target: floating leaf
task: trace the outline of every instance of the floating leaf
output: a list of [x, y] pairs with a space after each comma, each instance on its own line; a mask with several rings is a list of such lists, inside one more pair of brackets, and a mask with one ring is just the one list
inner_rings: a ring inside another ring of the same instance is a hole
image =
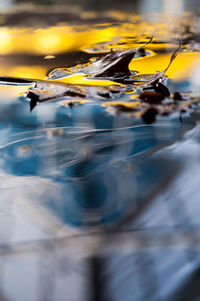
[[[137, 51], [152, 41], [152, 37], [146, 44], [135, 49], [119, 51], [117, 52], [112, 51], [94, 62], [85, 64], [80, 67], [84, 72], [94, 78], [101, 77], [108, 77], [117, 82], [123, 83], [125, 85], [112, 86], [76, 85], [59, 82], [58, 78], [66, 77], [66, 74], [71, 72], [72, 69], [76, 69], [77, 67], [69, 69], [64, 68], [58, 69], [50, 73], [48, 80], [40, 80], [6, 77], [0, 77], [0, 83], [15, 85], [35, 85], [29, 89], [25, 96], [30, 100], [30, 110], [32, 111], [37, 104], [43, 102], [62, 99], [62, 103], [67, 98], [66, 104], [71, 107], [76, 103], [81, 103], [81, 101], [95, 99], [104, 100], [103, 106], [107, 107], [107, 109], [114, 109], [115, 114], [126, 114], [132, 116], [141, 117], [145, 123], [151, 123], [155, 121], [157, 115], [167, 115], [176, 110], [182, 111], [199, 101], [182, 101], [180, 105], [175, 100], [181, 100], [181, 96], [175, 93], [173, 99], [170, 97], [170, 93], [168, 89], [163, 83], [166, 77], [165, 74], [175, 58], [181, 47], [181, 42], [171, 57], [168, 66], [162, 71], [152, 74], [133, 75], [129, 69], [129, 64]], [[138, 86], [142, 92], [139, 96], [131, 95], [135, 102], [116, 102], [117, 97], [125, 93], [132, 93]]]
[[[160, 83], [166, 79], [165, 73], [166, 73], [169, 68], [176, 57], [179, 51], [180, 51], [181, 46], [181, 42], [179, 39], [179, 45], [176, 50], [175, 50], [171, 56], [170, 61], [167, 67], [162, 71], [158, 72], [155, 74], [149, 74], [137, 76], [132, 76], [133, 82], [136, 80], [136, 81], [140, 80], [138, 81], [144, 82], [144, 84], [143, 86], [148, 88], [148, 87], [156, 89], [156, 86]], [[166, 92], [166, 89], [165, 90]]]
[[109, 78], [120, 78], [131, 75], [129, 68], [129, 64], [134, 57], [137, 51], [141, 50], [145, 46], [151, 42], [153, 38], [152, 37], [144, 44], [135, 49], [131, 49], [120, 51], [116, 51], [110, 50], [112, 51], [104, 56], [105, 57], [98, 58], [93, 62], [89, 64], [89, 63], [73, 67], [69, 69], [63, 68], [56, 69], [49, 74], [48, 78], [52, 80], [54, 79], [58, 79], [66, 77], [76, 72], [83, 72], [87, 75], [90, 75], [91, 77], [100, 78], [104, 77]]
[[52, 80], [56, 80], [62, 78], [63, 78], [71, 74], [71, 71], [69, 69], [65, 68], [57, 68], [59, 69], [55, 69], [48, 74], [48, 78], [46, 78]]
[[56, 100], [67, 97], [70, 98], [86, 98], [103, 99], [103, 100], [116, 97], [116, 95], [120, 95], [121, 92], [108, 87], [98, 86], [74, 85], [70, 85], [59, 83], [55, 83], [44, 81], [37, 81], [35, 85], [34, 89], [30, 89], [26, 95], [30, 100], [30, 106], [31, 112], [38, 102], [45, 102], [51, 100]]
[[102, 58], [94, 62], [90, 67], [93, 73], [94, 78], [95, 77], [112, 77], [110, 78], [129, 76], [131, 73], [128, 66], [138, 50], [145, 46], [151, 42], [153, 38], [151, 37], [149, 41], [143, 45], [135, 49], [130, 49], [116, 52], [112, 51]]

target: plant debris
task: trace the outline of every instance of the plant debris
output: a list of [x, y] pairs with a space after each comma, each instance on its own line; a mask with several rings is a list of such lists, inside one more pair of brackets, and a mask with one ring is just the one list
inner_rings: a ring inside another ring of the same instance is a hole
[[121, 94], [121, 91], [114, 90], [111, 88], [102, 86], [96, 87], [97, 86], [75, 85], [68, 85], [60, 83], [54, 83], [46, 81], [36, 81], [34, 88], [29, 89], [28, 94], [27, 92], [26, 97], [30, 99], [30, 110], [32, 111], [37, 104], [38, 103], [44, 102], [52, 100], [57, 100], [65, 98], [79, 98], [83, 99], [87, 97], [97, 99], [103, 100], [116, 97]]
[[136, 53], [148, 44], [152, 42], [153, 38], [152, 36], [146, 43], [140, 46], [135, 49], [129, 49], [121, 51], [113, 51], [111, 48], [111, 52], [102, 57], [96, 59], [92, 63], [88, 64], [84, 64], [77, 67], [71, 68], [70, 70], [66, 68], [62, 68], [56, 69], [48, 75], [49, 80], [61, 78], [68, 76], [73, 72], [83, 72], [92, 78], [109, 78], [113, 80], [118, 79], [128, 78], [132, 73], [129, 68], [129, 64], [134, 57]]
[[[155, 121], [157, 115], [168, 115], [175, 111], [183, 112], [187, 108], [191, 109], [191, 106], [199, 101], [196, 99], [184, 99], [182, 95], [178, 92], [174, 93], [173, 97], [170, 97], [170, 92], [164, 83], [166, 78], [165, 74], [176, 57], [181, 47], [181, 43], [179, 40], [179, 45], [172, 55], [170, 59], [169, 63], [165, 69], [154, 74], [135, 74], [129, 70], [129, 64], [137, 52], [152, 41], [152, 37], [145, 44], [135, 49], [119, 51], [112, 51], [104, 56], [91, 63], [86, 64], [81, 66], [85, 74], [93, 78], [108, 78], [121, 84], [108, 86], [82, 85], [67, 84], [59, 81], [59, 79], [67, 76], [68, 68], [57, 69], [50, 73], [47, 80], [28, 79], [9, 77], [0, 77], [0, 83], [14, 85], [31, 85], [25, 96], [30, 101], [30, 111], [32, 111], [38, 103], [45, 102], [52, 100], [61, 100], [71, 108], [75, 103], [79, 104], [81, 99], [101, 100], [103, 106], [109, 108], [114, 108], [116, 114], [124, 114], [131, 116], [141, 117], [145, 123], [151, 123]], [[130, 101], [129, 96], [127, 102], [125, 101], [119, 103], [115, 101], [119, 96], [135, 92], [139, 92], [135, 97], [134, 101]]]
[[117, 78], [126, 77], [130, 75], [131, 75], [131, 71], [129, 69], [129, 65], [131, 61], [134, 57], [137, 51], [139, 50], [148, 44], [152, 41], [153, 37], [151, 37], [150, 40], [143, 45], [135, 49], [130, 49], [122, 51], [118, 51], [116, 52], [112, 51], [105, 56], [105, 57], [101, 58], [96, 61], [90, 66], [91, 70], [95, 70], [95, 73], [93, 73], [94, 78], [95, 77], [106, 77]]

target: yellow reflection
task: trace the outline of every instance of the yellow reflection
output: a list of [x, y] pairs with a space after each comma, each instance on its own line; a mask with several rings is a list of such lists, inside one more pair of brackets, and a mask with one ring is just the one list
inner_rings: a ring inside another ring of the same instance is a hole
[[44, 56], [44, 59], [54, 59], [56, 57], [53, 55], [48, 55]]
[[68, 99], [70, 100], [66, 100], [59, 102], [59, 103], [64, 106], [68, 106], [74, 104], [82, 104], [91, 102], [91, 100], [87, 99], [81, 100], [83, 99], [76, 100], [78, 99]]
[[[176, 58], [172, 63], [166, 73], [167, 76], [173, 79], [178, 80], [184, 79], [187, 75], [188, 76], [193, 68], [197, 63], [200, 58], [200, 54], [198, 53], [179, 53]], [[132, 60], [131, 64], [129, 66], [131, 70], [136, 70], [140, 73], [143, 74], [147, 73], [148, 74], [153, 73], [164, 70], [169, 63], [170, 59], [172, 53], [169, 54], [157, 55], [156, 56], [143, 58]]]
[[[5, 55], [21, 53], [22, 54], [42, 55], [46, 59], [51, 59], [55, 58], [57, 54], [83, 50], [87, 49], [88, 52], [92, 52], [92, 48], [96, 51], [105, 51], [111, 48], [116, 49], [121, 49], [134, 48], [138, 47], [139, 40], [140, 44], [148, 40], [145, 36], [154, 36], [154, 41], [158, 40], [159, 34], [163, 39], [161, 44], [155, 43], [148, 44], [145, 48], [150, 50], [150, 55], [132, 60], [130, 67], [131, 70], [137, 70], [140, 74], [153, 73], [164, 70], [169, 62], [171, 54], [156, 54], [156, 50], [168, 50], [177, 47], [172, 43], [165, 44], [164, 41], [169, 40], [172, 35], [171, 28], [168, 22], [160, 21], [159, 24], [149, 24], [137, 16], [115, 11], [111, 11], [106, 14], [125, 23], [108, 24], [104, 24], [89, 26], [84, 25], [80, 26], [60, 25], [37, 29], [32, 28], [0, 27], [0, 55]], [[188, 76], [200, 57], [199, 53], [179, 53], [177, 57], [173, 62], [166, 74], [171, 78], [176, 80], [180, 80]], [[39, 66], [9, 66], [9, 68], [5, 66], [0, 66], [0, 76], [16, 76], [28, 78], [33, 78], [44, 79], [46, 75], [47, 67]], [[108, 80], [92, 80], [84, 76], [84, 74], [77, 73], [69, 76], [63, 79], [57, 81], [72, 84], [97, 85], [103, 86], [116, 85], [116, 83]], [[85, 18], [91, 15], [85, 13]], [[171, 19], [171, 24], [177, 20]], [[91, 18], [95, 16], [92, 12]]]
[[1, 40], [0, 47], [0, 54], [20, 53], [24, 53], [49, 55], [71, 51], [77, 51], [94, 44], [103, 42], [108, 41], [117, 35], [116, 28], [112, 27], [102, 28], [83, 28], [85, 27], [80, 28], [75, 26], [59, 26], [55, 27], [52, 27], [40, 29], [24, 28], [16, 28], [0, 27], [0, 36]]
[[0, 76], [5, 76], [18, 77], [34, 79], [45, 79], [46, 75], [46, 68], [41, 66], [8, 66], [10, 67], [4, 66], [0, 66]]
[[12, 47], [12, 38], [8, 30], [9, 29], [3, 28], [0, 31], [0, 46], [1, 54], [5, 54], [6, 53], [8, 48], [11, 47]]
[[37, 52], [37, 49], [42, 49], [45, 53], [58, 52], [59, 52], [60, 49], [62, 45], [62, 39], [61, 35], [56, 34], [56, 31], [55, 33], [50, 30], [46, 30], [45, 32], [40, 30], [39, 33], [36, 33], [35, 44], [36, 49], [35, 49]]
[[[41, 54], [46, 55], [52, 55], [69, 51], [75, 51], [93, 48], [94, 47], [102, 51], [101, 43], [106, 43], [104, 49], [105, 50], [111, 48], [117, 49], [134, 48], [138, 46], [138, 41], [144, 42], [146, 39], [144, 37], [138, 37], [141, 31], [140, 26], [132, 23], [121, 23], [116, 25], [108, 24], [101, 24], [101, 26], [72, 26], [68, 25], [62, 26], [54, 26], [46, 28], [37, 29], [31, 28], [18, 28], [0, 27], [0, 36], [1, 40], [0, 47], [0, 54], [21, 53]], [[165, 44], [152, 44], [148, 45], [148, 49], [156, 49], [166, 47]], [[134, 38], [135, 42], [131, 42], [130, 37]]]
[[58, 82], [60, 82], [68, 84], [77, 84], [85, 85], [106, 86], [115, 85], [119, 85], [118, 83], [108, 80], [94, 79], [90, 79], [86, 77], [87, 76], [82, 73], [78, 73], [71, 75], [66, 77], [66, 78], [55, 80], [53, 81]]
[[132, 108], [138, 106], [142, 105], [141, 104], [141, 102], [139, 101], [130, 102], [118, 101], [105, 101], [107, 102], [102, 102], [102, 106], [111, 106], [120, 105], [124, 106], [128, 108]]

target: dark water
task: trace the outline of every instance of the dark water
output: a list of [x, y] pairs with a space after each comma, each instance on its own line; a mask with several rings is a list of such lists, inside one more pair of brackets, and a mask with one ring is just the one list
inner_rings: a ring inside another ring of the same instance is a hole
[[[71, 107], [62, 105], [57, 101], [39, 104], [31, 113], [28, 100], [19, 94], [28, 90], [26, 86], [20, 87], [1, 86], [0, 119], [0, 277], [0, 300], [69, 300], [73, 301], [86, 300], [121, 300], [156, 301], [200, 300], [199, 283], [199, 229], [200, 190], [199, 181], [200, 143], [199, 111], [198, 106], [183, 114], [181, 123], [179, 111], [167, 116], [159, 116], [154, 124], [144, 124], [141, 119], [123, 114], [117, 114], [93, 98], [89, 102]], [[107, 51], [110, 46], [130, 48], [136, 41], [137, 35], [132, 39], [128, 38], [133, 28], [137, 31], [144, 23], [134, 21], [139, 17], [115, 12], [99, 16], [96, 29], [90, 40], [79, 43], [79, 32], [85, 40], [94, 21], [90, 14], [84, 16], [75, 28], [69, 24], [60, 24], [55, 18], [56, 35], [48, 23], [49, 19], [44, 19], [41, 26], [32, 27], [21, 24], [15, 28], [18, 15], [9, 16], [10, 27], [5, 18], [1, 34], [9, 40], [1, 49], [1, 76], [14, 76], [44, 79], [47, 72], [55, 68], [69, 67], [86, 62], [95, 55]], [[177, 90], [188, 95], [198, 97], [199, 93], [199, 35], [198, 18], [194, 17], [191, 32], [185, 34], [182, 52], [167, 80], [167, 85], [172, 93]], [[172, 41], [177, 32], [170, 28], [166, 35], [166, 26], [158, 33], [156, 20], [153, 25], [145, 21], [144, 34], [157, 34], [157, 40], [142, 61], [140, 56], [135, 66], [138, 71], [150, 73], [151, 65], [147, 62], [152, 58], [156, 64], [152, 71], [163, 70], [159, 64], [166, 66], [171, 48], [166, 41], [171, 35]], [[44, 32], [38, 33], [38, 28], [49, 29], [50, 40], [58, 36], [62, 39], [63, 32], [71, 31], [76, 40], [65, 48], [65, 39], [58, 45], [49, 42], [49, 48], [45, 48]], [[19, 44], [14, 47], [9, 39], [10, 30], [13, 39], [18, 38]], [[38, 53], [34, 47], [38, 40], [41, 47]], [[117, 101], [126, 102], [129, 96], [125, 95]], [[32, 44], [26, 48], [25, 44], [30, 40], [32, 35]], [[40, 20], [36, 13], [30, 20]], [[44, 59], [45, 55], [52, 55], [55, 57]], [[186, 20], [182, 15], [181, 24]], [[104, 24], [105, 20], [114, 23]]]

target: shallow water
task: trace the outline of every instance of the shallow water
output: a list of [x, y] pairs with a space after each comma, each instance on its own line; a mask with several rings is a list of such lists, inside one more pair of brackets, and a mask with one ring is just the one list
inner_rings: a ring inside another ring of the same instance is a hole
[[[179, 111], [167, 116], [159, 116], [154, 124], [144, 124], [139, 116], [114, 110], [116, 105], [129, 106], [137, 97], [137, 91], [128, 92], [112, 100], [101, 100], [91, 97], [82, 102], [76, 97], [74, 106], [68, 106], [69, 98], [39, 103], [30, 114], [29, 100], [22, 95], [30, 86], [0, 85], [0, 192], [0, 248], [1, 258], [0, 293], [5, 300], [67, 300], [94, 300], [189, 300], [187, 296], [192, 289], [192, 300], [198, 300], [199, 238], [199, 142], [200, 136], [198, 104], [183, 114], [181, 122]], [[94, 86], [118, 86], [119, 84], [110, 80], [88, 79], [80, 67], [100, 54], [115, 50], [134, 48], [153, 35], [154, 39], [130, 64], [130, 68], [139, 74], [154, 73], [165, 69], [177, 44], [177, 37], [182, 39], [182, 49], [167, 72], [166, 84], [172, 94], [177, 90], [188, 97], [199, 97], [199, 17], [185, 12], [180, 16], [157, 15], [152, 18], [115, 11], [67, 13], [63, 17], [61, 13], [44, 15], [42, 9], [39, 14], [29, 14], [27, 20], [20, 19], [20, 12], [2, 16], [0, 55], [0, 75], [45, 80], [50, 71], [60, 68], [77, 67], [67, 71], [73, 73], [61, 81], [65, 83]], [[66, 16], [72, 16], [65, 22]]]

